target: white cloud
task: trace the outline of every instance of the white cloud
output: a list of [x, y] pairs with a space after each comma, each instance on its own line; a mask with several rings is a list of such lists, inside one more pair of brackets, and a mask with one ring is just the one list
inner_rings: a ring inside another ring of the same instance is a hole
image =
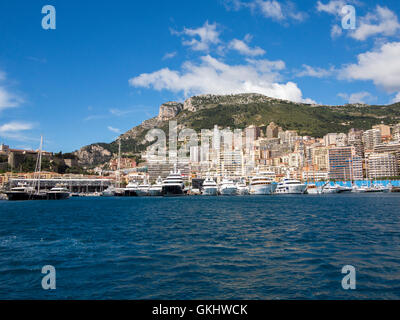
[[400, 92], [398, 93], [397, 94], [393, 99], [391, 102], [394, 103], [399, 103], [400, 101]]
[[331, 38], [335, 39], [336, 38], [342, 35], [342, 31], [343, 32], [341, 27], [337, 25], [333, 25], [331, 29]]
[[252, 48], [246, 43], [250, 40], [251, 36], [247, 35], [244, 40], [233, 39], [229, 44], [228, 47], [231, 49], [238, 51], [240, 54], [248, 56], [258, 56], [263, 55], [266, 53], [263, 49], [259, 47]]
[[390, 93], [396, 92], [400, 92], [400, 42], [394, 42], [390, 43], [386, 43], [376, 50], [363, 53], [358, 55], [358, 63], [348, 65], [343, 68], [340, 73], [340, 78], [352, 80], [370, 80], [377, 86], [381, 87]]
[[22, 132], [30, 130], [34, 128], [34, 124], [26, 122], [12, 121], [13, 122], [6, 123], [2, 125], [0, 125], [0, 137], [14, 140], [28, 142], [37, 141], [37, 139], [31, 137], [23, 136]]
[[163, 60], [174, 58], [177, 54], [176, 50], [175, 52], [166, 53], [163, 57]]
[[278, 20], [282, 20], [285, 18], [282, 12], [282, 9], [280, 3], [275, 0], [269, 1], [271, 0], [266, 0], [268, 1], [255, 1], [254, 3], [258, 6], [262, 13], [265, 17], [274, 19]]
[[303, 12], [297, 10], [294, 2], [288, 1], [283, 2], [275, 0], [255, 0], [248, 2], [237, 0], [228, 0], [224, 2], [228, 9], [239, 10], [243, 8], [248, 8], [254, 13], [259, 13], [265, 17], [281, 22], [289, 20], [303, 21], [307, 18], [307, 14]]
[[112, 132], [116, 133], [120, 133], [122, 131], [120, 129], [112, 127], [113, 126], [108, 126], [107, 129]]
[[[19, 106], [23, 101], [24, 100], [20, 97], [10, 92], [9, 91], [6, 87], [0, 84], [0, 111], [4, 110], [3, 109], [15, 107]], [[6, 73], [5, 73], [0, 70], [0, 82], [2, 82], [6, 80]]]
[[282, 83], [277, 82], [280, 78], [278, 71], [284, 68], [284, 62], [280, 61], [258, 60], [247, 60], [247, 64], [237, 65], [228, 65], [208, 55], [201, 58], [201, 63], [197, 64], [190, 62], [184, 63], [181, 71], [177, 71], [166, 68], [150, 73], [142, 74], [129, 80], [130, 86], [139, 87], [152, 88], [159, 91], [166, 90], [178, 93], [183, 92], [186, 96], [205, 93], [218, 94], [258, 93], [277, 98], [290, 100], [292, 101], [314, 103], [309, 99], [303, 99], [301, 90], [298, 88], [297, 84], [292, 82]]
[[29, 130], [33, 128], [33, 124], [24, 122], [13, 121], [8, 123], [7, 123], [0, 126], [0, 133], [5, 133], [22, 131]]
[[370, 13], [363, 17], [359, 19], [359, 25], [354, 32], [350, 33], [350, 36], [355, 39], [361, 41], [365, 40], [369, 37], [377, 35], [392, 36], [396, 34], [400, 29], [400, 25], [397, 16], [394, 12], [390, 10], [386, 7], [377, 6], [374, 13]]
[[348, 103], [352, 104], [359, 103], [366, 103], [366, 101], [370, 101], [374, 99], [375, 97], [372, 96], [369, 92], [363, 91], [364, 92], [360, 92], [354, 93], [349, 95], [345, 93], [340, 93], [337, 95], [348, 101]]
[[339, 0], [332, 0], [325, 4], [320, 1], [317, 2], [317, 11], [322, 12], [328, 13], [334, 15], [339, 15], [341, 14], [341, 10], [345, 5], [349, 3], [349, 1]]
[[191, 47], [192, 50], [197, 51], [209, 51], [211, 45], [220, 43], [219, 37], [220, 33], [217, 29], [217, 23], [209, 24], [207, 20], [204, 25], [196, 29], [184, 28], [183, 32], [179, 32], [171, 30], [172, 34], [188, 36], [193, 38], [190, 40], [184, 40], [183, 43], [185, 45]]
[[305, 64], [302, 65], [303, 69], [295, 75], [298, 77], [304, 77], [306, 76], [311, 77], [322, 78], [327, 77], [331, 75], [336, 71], [334, 67], [332, 67], [329, 69], [325, 69], [317, 67], [316, 68]]

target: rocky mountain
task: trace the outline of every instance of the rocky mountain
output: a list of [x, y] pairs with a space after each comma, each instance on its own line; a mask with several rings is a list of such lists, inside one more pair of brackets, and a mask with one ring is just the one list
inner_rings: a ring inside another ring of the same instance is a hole
[[[145, 121], [120, 136], [122, 143], [122, 152], [132, 155], [139, 153], [150, 144], [145, 138], [147, 132], [153, 128], [159, 128], [168, 134], [168, 121], [173, 119], [178, 122], [179, 128], [186, 127], [194, 129], [198, 132], [202, 129], [211, 129], [216, 125], [233, 128], [244, 128], [249, 125], [267, 126], [272, 121], [286, 130], [296, 130], [300, 134], [321, 137], [330, 132], [347, 132], [350, 128], [367, 129], [378, 123], [392, 124], [400, 122], [400, 103], [381, 106], [373, 106], [362, 104], [348, 104], [341, 106], [310, 105], [272, 98], [259, 94], [238, 94], [236, 95], [202, 95], [191, 97], [182, 103], [176, 102], [168, 102], [161, 105], [158, 116]], [[75, 152], [81, 165], [92, 166], [106, 162], [116, 154], [118, 149], [117, 142], [108, 143], [97, 143], [83, 148]]]

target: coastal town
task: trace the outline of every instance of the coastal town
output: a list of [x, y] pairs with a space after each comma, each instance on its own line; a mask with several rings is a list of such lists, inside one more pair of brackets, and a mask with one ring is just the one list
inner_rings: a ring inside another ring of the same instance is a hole
[[[204, 145], [190, 145], [189, 139], [183, 139], [181, 148], [187, 150], [187, 157], [172, 157], [166, 158], [167, 150], [161, 151], [162, 157], [149, 153], [153, 146], [149, 146], [141, 154], [141, 162], [137, 163], [135, 159], [117, 153], [106, 163], [89, 168], [80, 168], [78, 159], [72, 154], [59, 155], [44, 151], [41, 152], [43, 159], [51, 159], [48, 163], [57, 164], [57, 172], [43, 170], [41, 174], [42, 188], [50, 188], [62, 183], [73, 193], [91, 195], [98, 195], [111, 186], [123, 188], [133, 182], [139, 185], [144, 183], [153, 184], [159, 179], [166, 179], [174, 168], [180, 172], [184, 183], [195, 190], [201, 190], [205, 179], [210, 176], [219, 185], [226, 179], [247, 184], [261, 172], [277, 183], [287, 178], [309, 183], [336, 181], [345, 182], [383, 180], [398, 180], [400, 169], [400, 124], [393, 125], [379, 124], [368, 130], [351, 129], [346, 133], [329, 133], [321, 138], [299, 135], [295, 130], [284, 130], [278, 125], [272, 122], [265, 126], [250, 126], [242, 130], [232, 130], [215, 126], [213, 130], [208, 130], [210, 141]], [[2, 143], [0, 150], [1, 164], [0, 184], [3, 188], [34, 181], [35, 172], [19, 172], [18, 168], [29, 159], [34, 162], [40, 151], [14, 149]], [[65, 169], [60, 172], [59, 167]]]

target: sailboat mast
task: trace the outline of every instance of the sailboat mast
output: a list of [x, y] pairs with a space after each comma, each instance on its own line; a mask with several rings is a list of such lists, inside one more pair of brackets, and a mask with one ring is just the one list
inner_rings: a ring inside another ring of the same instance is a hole
[[41, 170], [42, 155], [43, 141], [43, 136], [41, 136], [41, 139], [39, 151], [39, 155], [38, 170], [38, 194], [40, 191], [40, 186]]
[[118, 183], [118, 188], [120, 188], [120, 176], [121, 160], [121, 141], [122, 140], [118, 139], [118, 163], [117, 167], [118, 166], [117, 170], [118, 178], [117, 185]]

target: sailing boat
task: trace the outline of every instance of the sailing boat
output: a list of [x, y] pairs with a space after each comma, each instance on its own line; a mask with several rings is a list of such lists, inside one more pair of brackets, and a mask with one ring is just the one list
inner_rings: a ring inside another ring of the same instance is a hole
[[5, 193], [10, 201], [23, 200], [47, 200], [47, 194], [40, 191], [41, 166], [42, 156], [43, 140], [43, 136], [41, 136], [41, 139], [39, 151], [36, 163], [34, 177], [34, 181], [33, 186], [29, 186], [26, 184], [21, 184], [13, 188], [9, 191], [5, 192]]

